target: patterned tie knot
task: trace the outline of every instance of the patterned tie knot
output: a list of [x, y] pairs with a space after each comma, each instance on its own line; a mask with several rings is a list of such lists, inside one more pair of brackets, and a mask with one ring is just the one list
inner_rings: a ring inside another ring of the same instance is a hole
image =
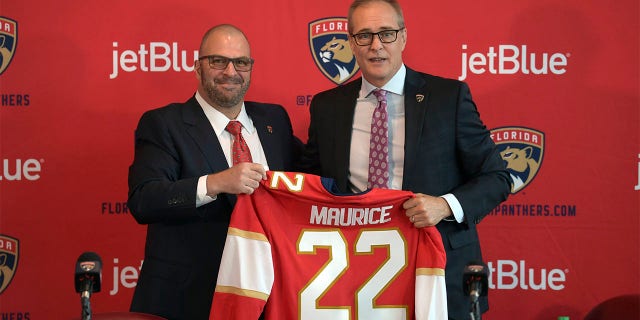
[[373, 93], [376, 97], [378, 101], [378, 102], [386, 104], [386, 97], [387, 91], [382, 89], [378, 89], [378, 88], [374, 90], [373, 89]]
[[233, 135], [237, 137], [241, 132], [242, 126], [242, 124], [238, 121], [230, 121], [226, 127], [225, 129]]

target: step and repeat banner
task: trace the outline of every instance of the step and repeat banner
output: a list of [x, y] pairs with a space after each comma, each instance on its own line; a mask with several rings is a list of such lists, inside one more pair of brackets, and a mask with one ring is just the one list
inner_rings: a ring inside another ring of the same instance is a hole
[[[143, 111], [188, 99], [197, 90], [193, 64], [203, 32], [215, 24], [232, 23], [244, 30], [251, 43], [255, 65], [247, 100], [277, 103], [289, 110], [296, 135], [306, 142], [309, 104], [314, 94], [360, 77], [348, 46], [332, 45], [346, 42], [346, 18], [349, 1], [244, 0], [238, 1], [18, 1], [0, 0], [0, 319], [69, 319], [80, 315], [80, 296], [74, 291], [73, 276], [77, 257], [88, 250], [99, 254], [103, 262], [102, 290], [91, 297], [93, 312], [127, 311], [141, 266], [146, 228], [136, 223], [126, 205], [128, 168], [133, 158], [133, 133]], [[484, 219], [479, 227], [485, 258], [492, 274], [489, 281], [491, 308], [484, 319], [553, 319], [565, 315], [579, 320], [604, 300], [640, 292], [640, 81], [639, 21], [640, 5], [636, 0], [609, 2], [543, 0], [437, 1], [402, 0], [408, 33], [405, 63], [413, 69], [468, 82], [481, 115], [508, 164], [514, 180], [512, 196]]]

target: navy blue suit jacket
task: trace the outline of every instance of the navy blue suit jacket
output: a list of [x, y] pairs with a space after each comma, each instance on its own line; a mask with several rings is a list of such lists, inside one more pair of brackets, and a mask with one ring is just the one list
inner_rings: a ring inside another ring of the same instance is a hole
[[[135, 133], [135, 156], [129, 171], [129, 191], [128, 206], [137, 222], [148, 226], [143, 266], [131, 305], [131, 311], [155, 314], [170, 319], [208, 320], [214, 289], [231, 213], [236, 200], [236, 195], [220, 194], [214, 202], [195, 208], [198, 177], [228, 169], [228, 165], [219, 142], [211, 125], [197, 101], [193, 97], [184, 103], [176, 103], [143, 113]], [[270, 170], [290, 170], [296, 155], [296, 143], [289, 118], [284, 108], [278, 105], [249, 102], [245, 102], [245, 107], [257, 130]]]
[[[511, 181], [505, 165], [477, 111], [468, 87], [465, 83], [417, 72], [407, 68], [404, 90], [405, 116], [405, 136], [403, 185], [401, 189], [436, 196], [452, 193], [458, 199], [464, 211], [465, 219], [463, 223], [443, 221], [436, 225], [442, 236], [447, 254], [446, 274], [449, 316], [455, 319], [469, 319], [468, 297], [463, 296], [462, 283], [463, 269], [468, 262], [482, 260], [481, 251], [476, 226], [481, 219], [509, 195]], [[343, 192], [349, 192], [348, 180], [351, 137], [356, 102], [362, 82], [361, 78], [347, 84], [315, 95], [311, 103], [309, 137], [305, 150], [301, 170], [336, 179], [337, 187]], [[487, 302], [484, 298], [481, 305], [485, 311], [488, 307]]]

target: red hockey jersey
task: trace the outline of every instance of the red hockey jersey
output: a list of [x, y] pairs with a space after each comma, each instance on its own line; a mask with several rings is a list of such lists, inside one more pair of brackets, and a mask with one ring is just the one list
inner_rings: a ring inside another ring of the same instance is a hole
[[215, 291], [210, 319], [222, 320], [257, 319], [263, 310], [267, 320], [354, 320], [398, 319], [415, 320], [447, 319], [447, 304], [444, 272], [446, 257], [440, 235], [435, 227], [416, 229], [404, 214], [402, 203], [414, 195], [409, 191], [378, 189], [355, 195], [338, 195], [328, 192], [327, 182], [331, 180], [308, 174], [269, 171], [267, 180], [251, 195], [240, 195], [232, 215]]

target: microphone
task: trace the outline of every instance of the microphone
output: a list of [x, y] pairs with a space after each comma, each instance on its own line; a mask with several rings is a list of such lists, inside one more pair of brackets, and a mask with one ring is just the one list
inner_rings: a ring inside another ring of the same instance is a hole
[[89, 299], [93, 292], [98, 292], [101, 290], [102, 266], [102, 262], [99, 256], [93, 252], [84, 252], [79, 257], [76, 263], [74, 280], [75, 284], [75, 289], [77, 293], [81, 293], [82, 316], [81, 320], [91, 320], [91, 311]]
[[487, 266], [482, 262], [472, 262], [467, 265], [464, 270], [463, 275], [463, 282], [464, 294], [471, 297], [473, 301], [477, 300], [479, 296], [487, 296], [488, 284], [488, 277]]
[[478, 300], [480, 296], [487, 296], [488, 286], [488, 277], [487, 266], [482, 262], [471, 262], [464, 268], [463, 277], [463, 284], [464, 294], [470, 297], [471, 302], [470, 311], [470, 318], [473, 320], [481, 320], [481, 314]]

